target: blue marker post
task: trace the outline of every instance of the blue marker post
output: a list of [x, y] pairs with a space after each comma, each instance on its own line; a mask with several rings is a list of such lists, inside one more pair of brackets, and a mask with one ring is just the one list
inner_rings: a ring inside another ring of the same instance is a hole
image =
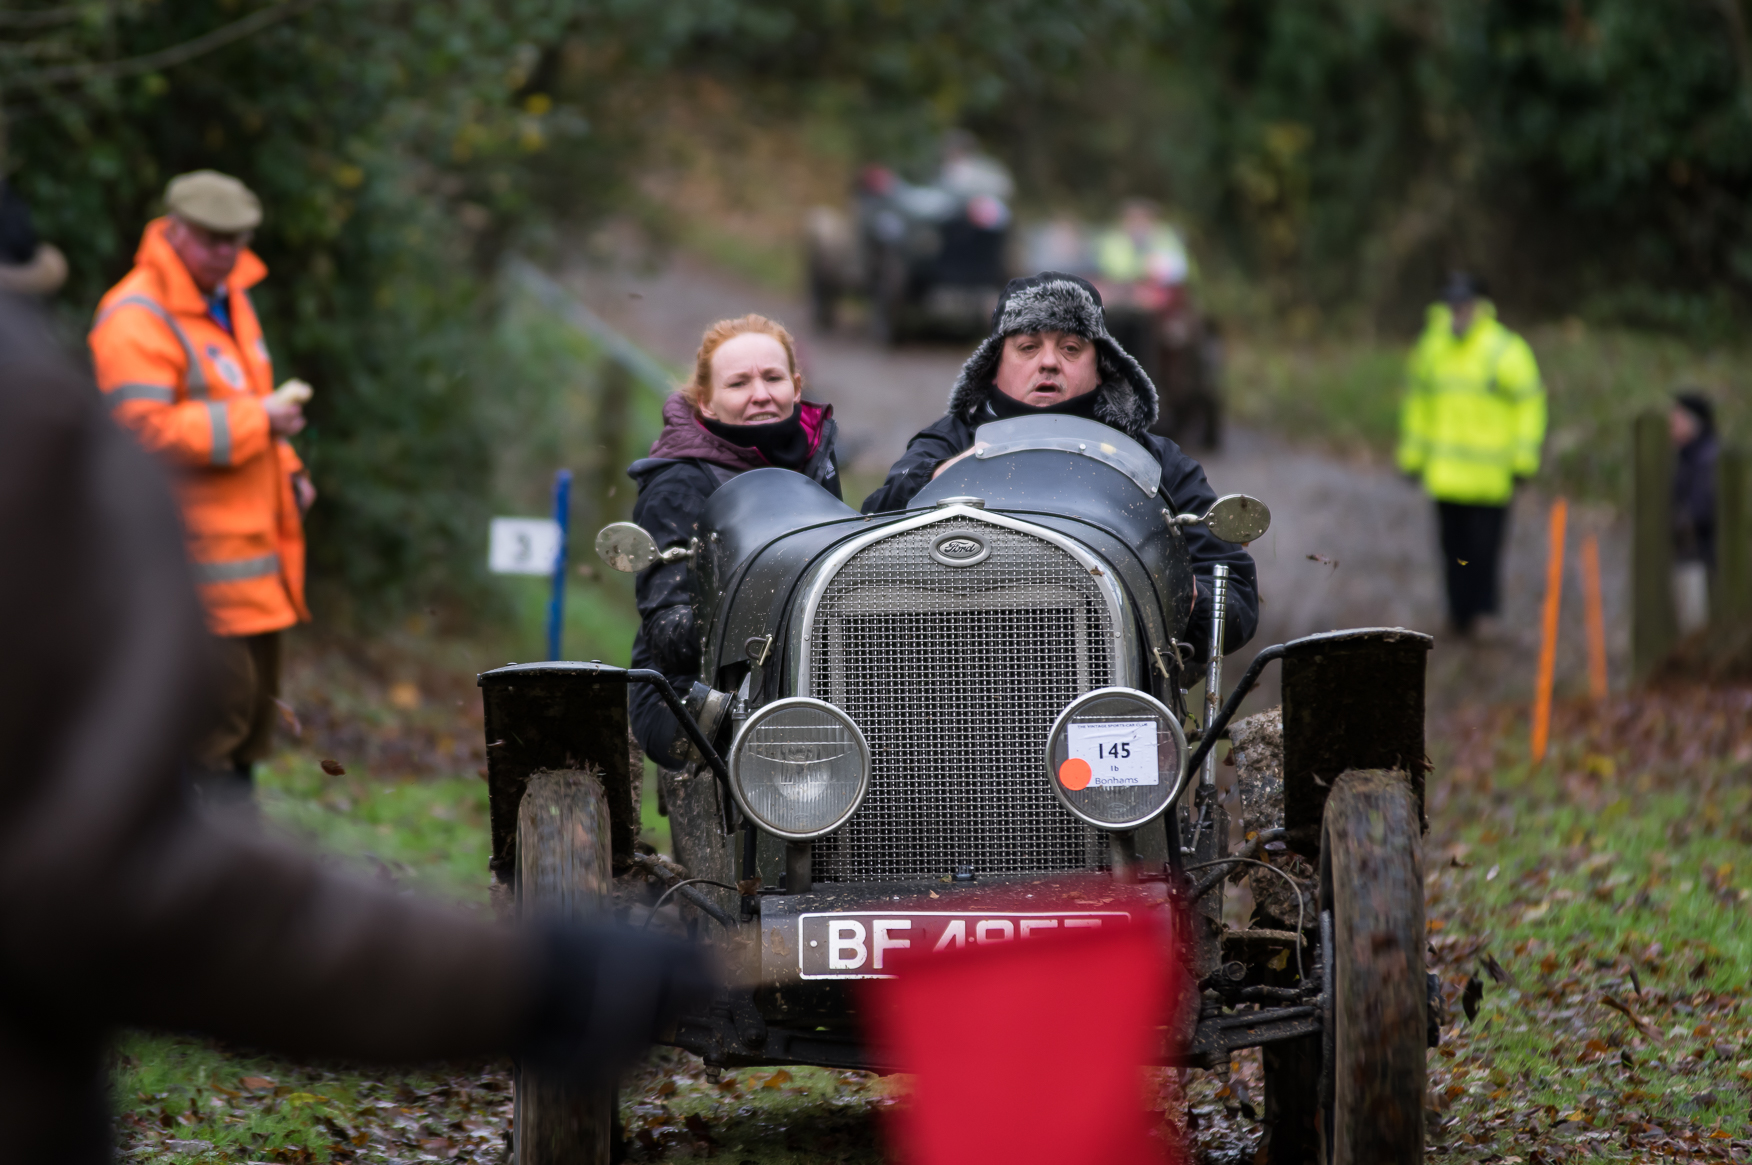
[[547, 633], [548, 654], [549, 660], [560, 660], [564, 625], [564, 605], [568, 557], [569, 529], [569, 498], [572, 475], [571, 470], [561, 469], [556, 472], [554, 483], [554, 518], [559, 530], [559, 537], [552, 574], [552, 591], [548, 610]]

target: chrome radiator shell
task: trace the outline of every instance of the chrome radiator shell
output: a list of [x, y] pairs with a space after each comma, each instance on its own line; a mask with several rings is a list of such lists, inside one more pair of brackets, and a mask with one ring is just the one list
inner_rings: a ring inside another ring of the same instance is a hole
[[[1075, 696], [1104, 685], [1136, 686], [1136, 622], [1126, 593], [1109, 564], [1070, 537], [1010, 516], [958, 505], [936, 509], [854, 539], [824, 559], [801, 581], [799, 625], [790, 645], [797, 693], [829, 701], [849, 714], [868, 738], [875, 766], [870, 791], [858, 813], [838, 831], [815, 842], [815, 879], [831, 883], [936, 880], [967, 864], [977, 876], [1048, 873], [1097, 868], [1106, 862], [1106, 836], [1080, 823], [1056, 803], [1041, 767], [1040, 750], [1056, 716]], [[972, 534], [990, 549], [973, 565], [951, 565], [932, 548], [953, 534]]]

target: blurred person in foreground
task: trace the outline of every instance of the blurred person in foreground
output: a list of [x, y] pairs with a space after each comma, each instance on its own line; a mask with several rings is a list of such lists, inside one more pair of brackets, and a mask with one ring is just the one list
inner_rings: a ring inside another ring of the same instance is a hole
[[4, 294], [0, 298], [0, 562], [0, 919], [0, 1113], [8, 1163], [93, 1165], [112, 1159], [104, 1050], [118, 1026], [203, 1034], [269, 1051], [389, 1062], [511, 1054], [550, 1073], [594, 1085], [611, 1079], [681, 1007], [693, 1005], [710, 980], [696, 949], [642, 932], [565, 924], [520, 928], [491, 924], [367, 881], [350, 879], [291, 849], [236, 831], [195, 810], [186, 785], [185, 758], [205, 700], [205, 629], [163, 473], [104, 417], [90, 386], [52, 346], [41, 320]]
[[50, 296], [61, 287], [69, 273], [64, 255], [54, 245], [40, 239], [35, 228], [29, 205], [10, 182], [0, 177], [0, 291], [33, 296]]
[[[837, 431], [831, 406], [804, 400], [793, 338], [781, 324], [752, 314], [715, 323], [703, 333], [692, 376], [663, 406], [663, 428], [647, 456], [627, 469], [639, 489], [632, 516], [664, 548], [686, 544], [697, 535], [699, 517], [712, 493], [739, 473], [772, 466], [808, 475], [837, 497], [842, 493], [835, 446]], [[648, 566], [636, 579], [636, 602], [643, 620], [632, 647], [632, 667], [659, 669], [684, 695], [698, 677], [701, 647], [687, 562]], [[650, 757], [667, 770], [680, 769], [687, 746], [675, 718], [648, 684], [630, 689], [630, 711], [635, 738]]]
[[248, 292], [266, 276], [266, 268], [248, 246], [263, 214], [257, 197], [238, 180], [207, 170], [173, 178], [165, 192], [166, 215], [147, 224], [132, 270], [101, 300], [89, 339], [99, 388], [112, 416], [171, 468], [195, 573], [223, 676], [214, 721], [193, 748], [197, 785], [216, 802], [248, 798], [255, 764], [268, 755], [277, 711], [281, 631], [309, 618], [304, 602], [304, 543], [301, 519], [316, 493], [288, 439], [305, 427], [302, 405], [311, 390], [296, 380], [275, 391], [270, 356]]
[[1397, 458], [1399, 470], [1418, 480], [1437, 505], [1450, 628], [1463, 637], [1492, 626], [1499, 607], [1500, 564], [1509, 507], [1517, 483], [1537, 473], [1546, 426], [1546, 397], [1533, 353], [1524, 339], [1501, 324], [1481, 282], [1465, 272], [1451, 273], [1439, 301], [1428, 308], [1426, 327], [1409, 356]]
[[[1140, 365], [1108, 333], [1100, 292], [1089, 282], [1074, 275], [1049, 271], [1010, 281], [991, 318], [991, 332], [966, 361], [949, 395], [947, 415], [915, 435], [885, 481], [861, 506], [864, 514], [902, 509], [935, 477], [973, 451], [975, 429], [992, 421], [1041, 415], [1069, 415], [1094, 420], [1124, 433], [1146, 449], [1162, 465], [1162, 486], [1175, 513], [1205, 513], [1217, 499], [1200, 465], [1172, 441], [1149, 431], [1159, 409], [1155, 386]], [[1224, 640], [1226, 652], [1236, 650], [1253, 636], [1258, 618], [1256, 566], [1245, 548], [1216, 539], [1202, 524], [1183, 528], [1196, 579], [1195, 612], [1210, 601], [1212, 566], [1223, 561], [1231, 567]], [[1195, 617], [1188, 630], [1198, 663], [1209, 650], [1209, 627]]]
[[1680, 635], [1690, 635], [1708, 625], [1710, 608], [1709, 579], [1716, 565], [1716, 472], [1719, 450], [1712, 402], [1698, 390], [1688, 389], [1675, 393], [1669, 414], [1669, 436], [1675, 452], [1673, 487], [1673, 584], [1677, 623]]

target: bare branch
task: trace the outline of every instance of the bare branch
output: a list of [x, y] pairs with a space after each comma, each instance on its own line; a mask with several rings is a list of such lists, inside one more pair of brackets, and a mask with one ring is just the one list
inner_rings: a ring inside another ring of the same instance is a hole
[[0, 78], [0, 89], [18, 89], [140, 74], [176, 66], [248, 37], [313, 6], [318, 0], [285, 0], [279, 3], [180, 44], [148, 54], [106, 62], [91, 62], [46, 68]]

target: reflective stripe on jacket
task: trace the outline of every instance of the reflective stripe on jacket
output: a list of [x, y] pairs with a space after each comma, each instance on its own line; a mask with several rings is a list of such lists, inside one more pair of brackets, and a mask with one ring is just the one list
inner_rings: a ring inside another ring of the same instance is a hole
[[1401, 471], [1420, 476], [1428, 493], [1438, 500], [1489, 505], [1506, 503], [1512, 495], [1514, 480], [1537, 473], [1546, 424], [1546, 398], [1532, 351], [1524, 340], [1497, 321], [1493, 305], [1481, 300], [1465, 336], [1453, 335], [1450, 308], [1440, 303], [1429, 308], [1428, 322], [1409, 359], [1397, 460]]
[[212, 632], [237, 637], [281, 629], [308, 618], [303, 599], [304, 541], [291, 479], [303, 466], [289, 442], [273, 437], [260, 399], [273, 390], [273, 368], [246, 290], [266, 276], [266, 266], [245, 250], [226, 286], [234, 336], [209, 316], [206, 300], [163, 234], [168, 220], [158, 219], [147, 226], [132, 271], [102, 299], [89, 339], [98, 385], [113, 416], [172, 466], [191, 559]]

